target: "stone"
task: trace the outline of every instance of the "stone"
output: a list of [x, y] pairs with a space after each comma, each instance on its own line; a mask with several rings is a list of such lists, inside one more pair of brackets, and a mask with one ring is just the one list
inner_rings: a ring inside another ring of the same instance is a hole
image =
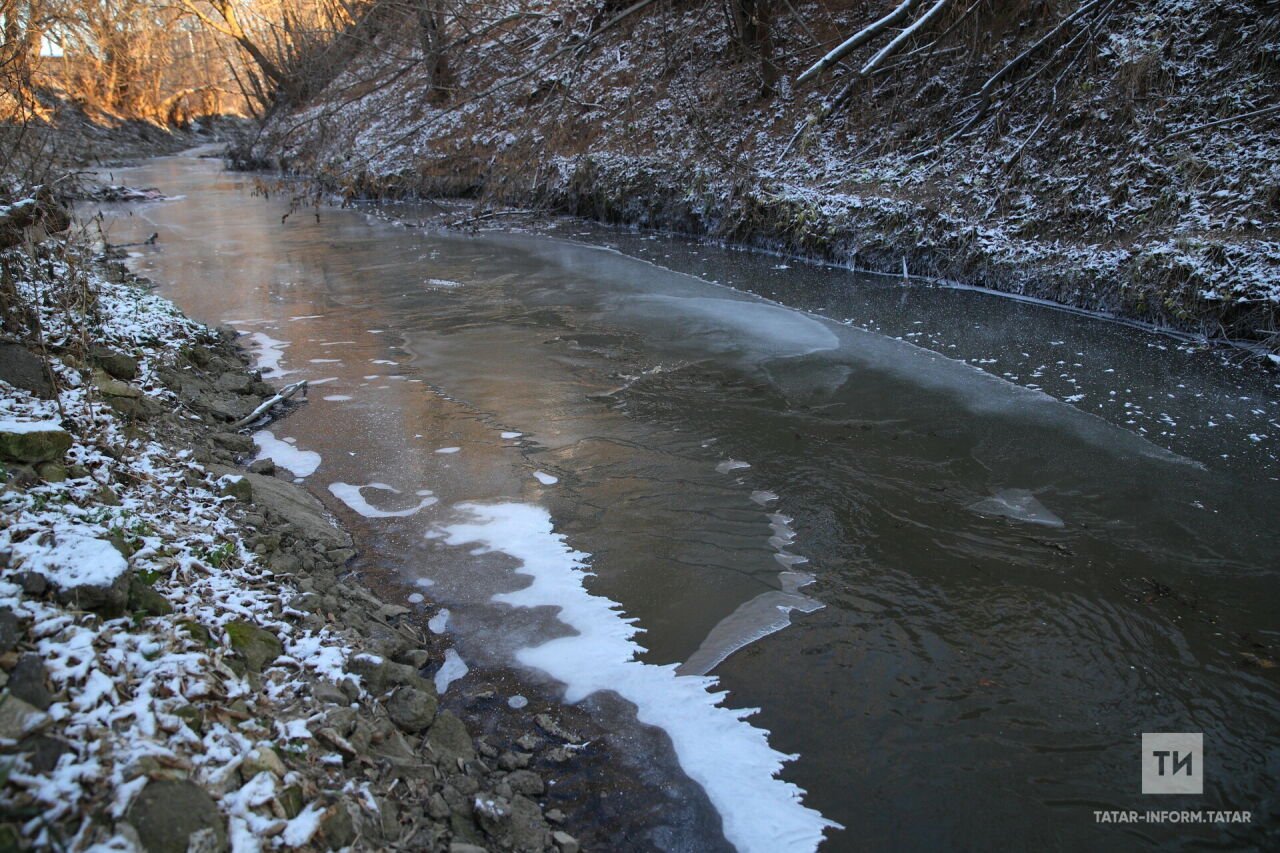
[[431, 653], [422, 649], [412, 649], [401, 652], [398, 656], [398, 662], [412, 667], [417, 670], [423, 669], [431, 660]]
[[356, 556], [356, 550], [349, 548], [340, 548], [327, 551], [325, 557], [332, 563], [339, 566], [344, 565]]
[[253, 500], [253, 490], [252, 483], [245, 476], [233, 473], [220, 476], [217, 481], [219, 492], [222, 496], [230, 496], [241, 502], [247, 503]]
[[[108, 375], [104, 370], [94, 370], [93, 375], [93, 384], [110, 405], [114, 408], [124, 404], [115, 401], [133, 401], [143, 396], [141, 389]], [[131, 402], [126, 408], [132, 408]]]
[[501, 847], [525, 853], [544, 850], [549, 846], [551, 834], [537, 805], [525, 797], [516, 794], [509, 800], [502, 797], [479, 794], [475, 802], [475, 814], [477, 821], [486, 834]]
[[136, 574], [131, 574], [129, 580], [127, 610], [132, 613], [155, 616], [173, 614], [173, 607], [163, 596], [148, 585]]
[[11, 740], [20, 740], [29, 735], [39, 733], [49, 726], [52, 721], [48, 714], [6, 691], [0, 694], [0, 738]]
[[251, 502], [266, 514], [273, 513], [285, 522], [299, 529], [299, 535], [306, 540], [320, 542], [326, 548], [349, 548], [352, 543], [351, 537], [330, 521], [322, 504], [308, 492], [278, 478], [249, 473], [225, 466], [211, 465], [208, 470], [217, 478], [228, 475], [241, 476], [249, 482], [252, 493]]
[[233, 432], [216, 432], [210, 437], [217, 445], [237, 453], [248, 453], [253, 451], [256, 446], [252, 438]]
[[5, 654], [14, 649], [21, 635], [18, 619], [11, 609], [5, 607], [0, 609], [0, 654]]
[[545, 791], [545, 783], [539, 775], [531, 771], [520, 769], [509, 774], [506, 781], [515, 792], [528, 796], [541, 796]]
[[326, 681], [316, 681], [312, 686], [312, 694], [318, 702], [326, 704], [345, 705], [349, 704], [350, 700], [338, 686]]
[[28, 653], [21, 656], [16, 664], [9, 673], [7, 689], [10, 694], [24, 701], [41, 711], [46, 711], [52, 703], [52, 697], [46, 683], [46, 670], [41, 655], [34, 653]]
[[277, 796], [277, 800], [280, 804], [287, 818], [292, 819], [302, 812], [304, 805], [303, 791], [299, 785], [291, 785], [284, 788]]
[[248, 467], [248, 472], [266, 476], [270, 476], [274, 474], [276, 470], [276, 465], [272, 459], [268, 458], [264, 458], [253, 461]]
[[53, 389], [43, 360], [21, 343], [10, 341], [0, 341], [0, 379], [12, 386], [26, 390], [42, 398], [48, 399], [53, 396]]
[[9, 578], [22, 587], [25, 596], [42, 596], [47, 590], [49, 585], [47, 579], [38, 572], [17, 572]]
[[38, 734], [26, 737], [19, 745], [19, 750], [27, 755], [27, 761], [31, 770], [37, 773], [49, 773], [56, 768], [61, 757], [73, 751], [69, 743], [59, 738], [42, 734]]
[[481, 846], [464, 842], [452, 841], [449, 847], [449, 853], [487, 853], [486, 849]]
[[402, 686], [397, 688], [385, 704], [391, 720], [400, 728], [410, 733], [416, 733], [428, 728], [436, 717], [438, 703], [436, 697], [424, 691]]
[[467, 760], [475, 757], [475, 751], [471, 736], [464, 723], [450, 711], [442, 710], [437, 713], [426, 738], [426, 743], [438, 761], [453, 765], [459, 759]]
[[581, 849], [579, 842], [572, 836], [560, 830], [557, 830], [552, 833], [552, 839], [562, 853], [578, 853]]
[[259, 746], [251, 750], [244, 758], [241, 764], [241, 773], [246, 782], [262, 772], [273, 773], [278, 780], [282, 778], [287, 774], [287, 769], [277, 753], [269, 747]]
[[260, 672], [264, 666], [276, 660], [283, 652], [283, 645], [276, 636], [258, 626], [238, 620], [229, 622], [224, 626], [232, 648], [243, 661], [251, 672]]
[[451, 812], [451, 810], [444, 798], [439, 792], [435, 792], [429, 797], [426, 808], [427, 813], [433, 820], [442, 820], [448, 817]]
[[39, 477], [46, 482], [51, 483], [64, 482], [67, 478], [67, 468], [60, 463], [51, 461], [42, 463], [36, 466], [36, 471]]
[[146, 784], [128, 809], [127, 819], [136, 831], [146, 853], [188, 853], [189, 847], [197, 846], [212, 853], [222, 853], [228, 849], [226, 825], [215, 801], [209, 793], [194, 783], [186, 780], [154, 779]]
[[21, 423], [7, 422], [0, 425], [0, 457], [17, 462], [26, 463], [36, 463], [61, 459], [73, 443], [71, 435], [59, 426], [50, 421], [31, 423]]
[[218, 377], [214, 384], [216, 390], [244, 394], [249, 394], [254, 382], [252, 377], [244, 373], [236, 372], [227, 372]]
[[109, 375], [118, 380], [129, 381], [135, 379], [138, 374], [138, 363], [135, 358], [107, 347], [99, 345], [95, 345], [90, 348], [90, 358]]
[[339, 801], [330, 808], [321, 820], [320, 833], [325, 845], [330, 849], [337, 849], [350, 846], [356, 839], [355, 823], [350, 812], [350, 806], [344, 801]]

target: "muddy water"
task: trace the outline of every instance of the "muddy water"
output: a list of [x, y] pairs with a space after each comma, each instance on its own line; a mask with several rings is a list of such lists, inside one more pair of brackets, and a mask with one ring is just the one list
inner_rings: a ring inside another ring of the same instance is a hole
[[[829, 832], [822, 851], [972, 849], [1229, 849], [1280, 844], [1277, 533], [1277, 392], [1274, 377], [1183, 352], [1169, 339], [986, 295], [934, 290], [692, 245], [553, 225], [549, 234], [456, 234], [394, 224], [354, 211], [300, 211], [249, 193], [250, 179], [221, 172], [218, 162], [168, 157], [113, 177], [183, 198], [105, 211], [109, 240], [119, 244], [161, 234], [154, 247], [138, 247], [131, 263], [194, 317], [244, 330], [277, 381], [311, 380], [310, 403], [262, 438], [319, 455], [292, 459], [300, 476], [367, 544], [362, 567], [392, 573], [451, 610], [445, 630], [471, 668], [519, 666], [539, 691], [581, 700], [590, 658], [534, 661], [527, 651], [595, 622], [545, 590], [518, 568], [576, 552], [593, 573], [585, 587], [635, 620], [647, 673], [715, 674], [733, 707], [754, 707], [774, 749], [800, 755], [781, 775], [807, 791], [804, 803], [847, 829]], [[715, 809], [739, 826], [714, 781], [671, 789], [672, 809], [649, 817], [615, 849], [709, 850], [720, 846]], [[1206, 779], [1203, 796], [1140, 794], [1141, 732], [1204, 732]], [[1254, 822], [1241, 826], [1101, 825], [1094, 810], [1211, 809], [1251, 810]], [[646, 766], [670, 773], [689, 749], [675, 712], [671, 739], [626, 735]], [[537, 508], [555, 529], [476, 527], [469, 505]], [[626, 703], [599, 693], [585, 702], [606, 728], [641, 734]], [[647, 723], [688, 698], [643, 693], [620, 677]], [[725, 761], [751, 751], [727, 739]], [[810, 849], [801, 832], [779, 849]]]

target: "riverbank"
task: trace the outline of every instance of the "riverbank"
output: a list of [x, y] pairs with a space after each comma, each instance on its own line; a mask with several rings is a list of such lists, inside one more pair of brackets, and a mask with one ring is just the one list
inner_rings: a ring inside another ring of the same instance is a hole
[[5, 461], [0, 549], [0, 741], [6, 772], [1, 802], [0, 847], [7, 849], [123, 850], [402, 849], [577, 851], [580, 845], [541, 804], [548, 783], [529, 761], [572, 737], [548, 715], [503, 739], [475, 739], [459, 717], [443, 707], [432, 676], [444, 661], [444, 643], [426, 628], [432, 610], [384, 603], [365, 590], [346, 568], [356, 552], [316, 499], [277, 473], [268, 458], [252, 462], [256, 443], [237, 428], [277, 394], [248, 363], [229, 330], [213, 331], [187, 319], [116, 262], [102, 261], [80, 240], [38, 239], [5, 250], [4, 342], [0, 352], [0, 446]]
[[773, 20], [780, 81], [775, 92], [762, 96], [756, 66], [737, 55], [716, 14], [697, 4], [648, 9], [600, 29], [595, 7], [572, 5], [552, 15], [513, 16], [476, 35], [451, 61], [452, 95], [438, 93], [404, 22], [385, 21], [374, 41], [312, 102], [278, 111], [236, 155], [237, 163], [305, 174], [346, 198], [412, 196], [477, 199], [480, 217], [515, 208], [562, 212], [605, 221], [692, 234], [875, 271], [938, 278], [1276, 350], [1280, 272], [1277, 113], [1232, 125], [1276, 87], [1265, 22], [1234, 3], [1187, 4], [1168, 0], [1138, 16], [1109, 12], [1099, 19], [1069, 82], [1031, 79], [999, 106], [1000, 132], [963, 136], [939, 145], [955, 116], [972, 109], [968, 89], [1051, 31], [1058, 20], [1045, 15], [972, 56], [962, 44], [994, 38], [972, 18], [926, 52], [924, 62], [904, 62], [858, 86], [847, 109], [826, 121], [813, 123], [832, 93], [791, 84], [824, 45], [855, 30], [874, 13], [864, 8], [798, 6]]

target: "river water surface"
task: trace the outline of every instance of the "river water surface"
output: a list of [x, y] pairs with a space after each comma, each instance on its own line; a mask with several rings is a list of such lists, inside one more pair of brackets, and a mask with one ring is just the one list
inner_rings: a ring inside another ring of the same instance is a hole
[[[1280, 844], [1280, 694], [1277, 658], [1280, 399], [1275, 377], [1134, 329], [979, 293], [946, 290], [572, 223], [548, 223], [537, 232], [458, 233], [416, 225], [432, 208], [295, 211], [212, 160], [175, 156], [114, 173], [114, 181], [161, 188], [171, 201], [104, 207], [102, 227], [113, 244], [160, 236], [130, 261], [191, 316], [241, 329], [272, 382], [311, 380], [307, 406], [257, 436], [266, 454], [287, 465], [364, 543], [360, 569], [392, 575], [450, 611], [434, 622], [458, 651], [438, 681], [465, 691], [469, 669], [514, 667], [535, 692], [581, 704], [606, 728], [663, 734], [631, 738], [638, 764], [684, 780], [667, 791], [672, 803], [609, 849], [717, 850], [811, 851], [827, 827], [821, 851], [977, 849], [1086, 850], [1274, 848]], [[1141, 732], [1204, 732], [1204, 795], [1142, 796], [1139, 781]], [[1250, 825], [1100, 825], [1095, 810], [1213, 809], [1251, 810]]]

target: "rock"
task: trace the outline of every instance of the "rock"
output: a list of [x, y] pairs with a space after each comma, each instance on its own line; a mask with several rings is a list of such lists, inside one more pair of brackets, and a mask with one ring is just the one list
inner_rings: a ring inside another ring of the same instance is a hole
[[48, 714], [6, 691], [0, 694], [0, 738], [11, 740], [21, 740], [27, 736], [40, 732], [53, 722]]
[[109, 405], [121, 411], [131, 412], [135, 409], [134, 401], [143, 396], [141, 390], [127, 383], [114, 378], [102, 370], [95, 370], [93, 374], [93, 383]]
[[0, 654], [4, 654], [14, 649], [20, 637], [19, 621], [10, 608], [0, 608]]
[[37, 572], [17, 572], [9, 578], [21, 586], [26, 596], [39, 596], [44, 594], [48, 588], [48, 583], [44, 576], [38, 573]]
[[227, 432], [216, 432], [210, 437], [216, 444], [237, 453], [250, 453], [257, 447], [252, 439], [239, 433]]
[[303, 791], [299, 785], [290, 785], [282, 790], [277, 796], [277, 800], [280, 804], [287, 818], [292, 819], [302, 812], [304, 805]]
[[90, 358], [109, 375], [118, 380], [129, 381], [135, 379], [138, 374], [138, 364], [137, 360], [125, 354], [101, 345], [95, 345], [90, 348]]
[[232, 648], [245, 663], [250, 672], [260, 672], [263, 666], [272, 662], [283, 653], [283, 647], [279, 639], [269, 632], [255, 625], [241, 621], [231, 621], [224, 626]]
[[248, 467], [248, 472], [266, 476], [270, 476], [274, 474], [276, 470], [276, 465], [272, 459], [268, 458], [264, 458], [253, 461]]
[[131, 574], [129, 580], [127, 609], [134, 614], [140, 613], [153, 616], [173, 614], [173, 607], [164, 597], [147, 584], [136, 574]]
[[428, 728], [436, 717], [438, 703], [436, 697], [426, 692], [409, 687], [398, 687], [385, 703], [390, 719], [400, 728], [410, 733], [416, 733]]
[[71, 435], [52, 421], [22, 422], [3, 420], [0, 424], [0, 456], [13, 461], [25, 463], [36, 463], [60, 459], [73, 444]]
[[477, 821], [486, 834], [501, 847], [524, 853], [533, 853], [544, 850], [549, 846], [551, 834], [537, 805], [523, 796], [516, 795], [509, 800], [502, 797], [479, 794], [475, 801], [475, 813]]
[[557, 830], [552, 833], [552, 839], [562, 853], [578, 853], [581, 849], [579, 842], [572, 836], [562, 831]]
[[240, 769], [243, 778], [247, 780], [251, 779], [259, 773], [266, 772], [273, 774], [277, 779], [281, 779], [287, 774], [287, 769], [277, 753], [269, 747], [259, 746], [249, 752], [242, 761]]
[[449, 853], [487, 853], [484, 847], [464, 842], [452, 841], [449, 847]]
[[517, 770], [508, 775], [506, 781], [515, 792], [529, 796], [541, 796], [545, 791], [545, 783], [539, 775], [529, 770]]
[[326, 681], [317, 681], [311, 685], [314, 698], [319, 702], [325, 704], [346, 705], [351, 701], [338, 686]]
[[349, 548], [340, 548], [327, 551], [325, 557], [332, 563], [339, 566], [345, 565], [350, 560], [356, 556], [356, 550]]
[[15, 387], [27, 390], [42, 398], [48, 399], [53, 396], [53, 388], [50, 383], [43, 359], [21, 344], [13, 341], [0, 341], [0, 379]]
[[46, 482], [51, 483], [64, 482], [67, 478], [67, 468], [60, 463], [51, 461], [38, 464], [36, 470], [39, 477]]
[[236, 372], [227, 372], [218, 377], [214, 384], [216, 390], [242, 394], [246, 394], [250, 392], [254, 381], [252, 377], [244, 373]]
[[19, 750], [27, 755], [27, 761], [31, 770], [37, 773], [49, 773], [56, 768], [62, 755], [72, 752], [72, 747], [65, 741], [59, 738], [41, 734], [26, 737], [19, 745]]
[[155, 779], [148, 782], [134, 800], [127, 813], [127, 818], [136, 830], [143, 847], [149, 853], [188, 853], [189, 847], [197, 846], [204, 850], [220, 853], [228, 849], [226, 825], [212, 796], [193, 782], [162, 779]]
[[248, 473], [224, 466], [211, 465], [208, 470], [218, 477], [229, 475], [242, 476], [251, 484], [253, 504], [268, 513], [273, 513], [286, 523], [297, 527], [301, 538], [322, 543], [322, 547], [330, 549], [351, 547], [351, 537], [332, 523], [327, 517], [323, 505], [308, 492], [277, 478]]
[[471, 736], [464, 723], [450, 711], [442, 710], [437, 713], [436, 717], [427, 734], [426, 743], [436, 758], [444, 763], [453, 764], [458, 759], [468, 760], [476, 756]]
[[424, 668], [431, 661], [431, 653], [422, 649], [412, 649], [401, 652], [398, 656], [398, 662], [412, 667], [417, 670]]
[[13, 544], [13, 557], [23, 557], [23, 570], [40, 574], [55, 589], [61, 602], [76, 608], [95, 611], [111, 619], [124, 613], [128, 595], [128, 563], [109, 541], [69, 531], [56, 534], [47, 533]]
[[576, 744], [580, 742], [581, 738], [575, 734], [560, 726], [549, 714], [542, 713], [535, 716], [535, 722], [546, 733], [560, 739], [570, 743]]
[[7, 690], [11, 695], [24, 701], [41, 711], [46, 711], [52, 703], [52, 698], [46, 683], [46, 671], [41, 655], [34, 653], [28, 653], [21, 656], [15, 666], [10, 670]]
[[226, 474], [219, 477], [216, 481], [219, 487], [219, 493], [224, 496], [230, 496], [241, 502], [247, 503], [253, 500], [253, 491], [251, 482], [244, 476], [239, 474]]
[[331, 850], [350, 846], [356, 840], [355, 822], [350, 812], [351, 807], [344, 801], [340, 801], [332, 806], [321, 820], [320, 832], [324, 842]]

